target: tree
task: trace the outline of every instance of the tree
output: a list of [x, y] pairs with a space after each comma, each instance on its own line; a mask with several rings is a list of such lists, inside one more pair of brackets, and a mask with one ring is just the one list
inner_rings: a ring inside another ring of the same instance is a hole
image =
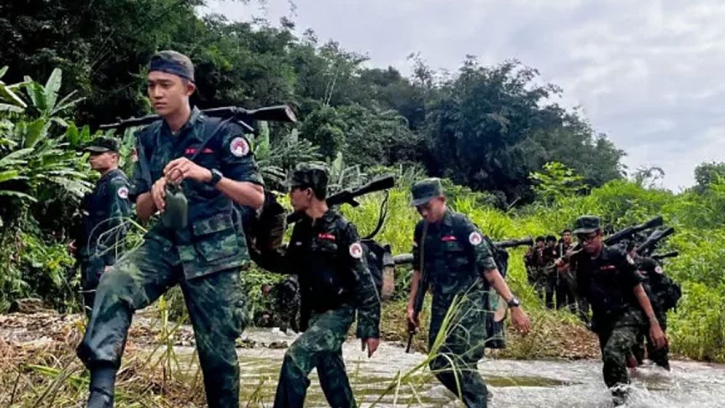
[[699, 164], [695, 169], [695, 178], [696, 182], [695, 191], [702, 193], [708, 190], [709, 186], [721, 179], [725, 179], [725, 162], [716, 162], [707, 162]]

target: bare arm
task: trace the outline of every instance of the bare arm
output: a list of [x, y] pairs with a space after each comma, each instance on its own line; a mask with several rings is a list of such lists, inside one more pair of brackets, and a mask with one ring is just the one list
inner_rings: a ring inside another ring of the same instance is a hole
[[136, 212], [139, 218], [145, 222], [157, 211], [151, 192], [147, 192], [142, 194], [137, 197], [136, 202]]

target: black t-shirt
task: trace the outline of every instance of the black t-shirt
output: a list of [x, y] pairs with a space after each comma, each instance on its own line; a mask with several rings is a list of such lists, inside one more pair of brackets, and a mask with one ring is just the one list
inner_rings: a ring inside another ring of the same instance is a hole
[[593, 259], [583, 251], [577, 257], [577, 273], [576, 277], [579, 294], [588, 300], [592, 308], [594, 320], [602, 320], [616, 318], [628, 308], [638, 304], [634, 294], [634, 288], [645, 280], [638, 271], [632, 259], [622, 250], [614, 247], [604, 247], [599, 257]]

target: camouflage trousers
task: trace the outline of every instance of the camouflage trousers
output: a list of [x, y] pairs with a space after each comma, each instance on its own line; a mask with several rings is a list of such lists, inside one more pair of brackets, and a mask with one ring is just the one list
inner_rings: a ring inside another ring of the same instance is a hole
[[[449, 390], [462, 399], [467, 408], [487, 408], [488, 390], [478, 370], [477, 364], [484, 356], [487, 335], [486, 330], [486, 317], [491, 311], [486, 310], [485, 299], [485, 292], [481, 289], [465, 295], [463, 299], [452, 308], [450, 322], [443, 327], [452, 299], [434, 295], [429, 335], [429, 350], [433, 352], [435, 356], [429, 364], [430, 369], [439, 381]], [[442, 337], [437, 340], [438, 335]]]
[[274, 403], [274, 408], [303, 408], [307, 389], [311, 383], [307, 376], [316, 367], [321, 387], [331, 407], [340, 408], [356, 407], [342, 357], [342, 346], [346, 338], [348, 331], [354, 320], [354, 309], [348, 305], [319, 314], [313, 314], [308, 328], [291, 344], [284, 357]]
[[[669, 369], [669, 347], [666, 345], [659, 349], [656, 348], [649, 336], [647, 328], [643, 328], [643, 330], [638, 334], [636, 342], [632, 349], [632, 353], [636, 359], [638, 364], [642, 364], [645, 356], [645, 342], [646, 344], [646, 351], [647, 357], [658, 366]], [[655, 310], [656, 317], [663, 331], [666, 331], [667, 327], [667, 318], [666, 314]]]
[[615, 398], [625, 396], [624, 386], [630, 383], [626, 362], [631, 349], [635, 345], [638, 335], [645, 326], [645, 320], [641, 311], [635, 310], [629, 310], [616, 320], [607, 324], [597, 324], [596, 329], [602, 354], [604, 382], [612, 391]]
[[239, 370], [235, 344], [244, 327], [244, 298], [238, 269], [228, 270], [186, 281], [180, 265], [170, 254], [174, 252], [153, 240], [146, 240], [141, 247], [129, 253], [100, 278], [92, 315], [82, 342], [78, 348], [78, 355], [90, 370], [105, 363], [119, 367], [133, 313], [151, 304], [175, 284], [180, 284], [194, 330], [196, 346], [203, 375], [208, 406], [214, 408], [235, 408], [239, 406]]

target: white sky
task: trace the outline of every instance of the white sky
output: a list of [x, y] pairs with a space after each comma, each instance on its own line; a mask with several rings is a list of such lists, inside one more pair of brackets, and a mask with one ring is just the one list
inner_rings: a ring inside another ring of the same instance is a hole
[[456, 72], [467, 54], [476, 55], [482, 64], [495, 64], [514, 57], [539, 71], [543, 80], [563, 87], [565, 99], [561, 103], [566, 106], [580, 106], [597, 131], [606, 133], [617, 146], [628, 153], [624, 161], [631, 171], [641, 166], [659, 166], [665, 170], [664, 186], [675, 191], [694, 184], [693, 169], [703, 161], [725, 161], [725, 83], [720, 79], [725, 73], [725, 2], [717, 0], [296, 0], [293, 8], [288, 0], [265, 0], [247, 5], [227, 0], [211, 0], [205, 11], [222, 14], [232, 20], [248, 20], [253, 17], [264, 17], [276, 25], [282, 15], [292, 19], [300, 33], [309, 28], [315, 31], [320, 41], [335, 40], [345, 49], [369, 55], [371, 66], [384, 67], [391, 65], [406, 73], [410, 72], [409, 54], [418, 51], [431, 67]]

